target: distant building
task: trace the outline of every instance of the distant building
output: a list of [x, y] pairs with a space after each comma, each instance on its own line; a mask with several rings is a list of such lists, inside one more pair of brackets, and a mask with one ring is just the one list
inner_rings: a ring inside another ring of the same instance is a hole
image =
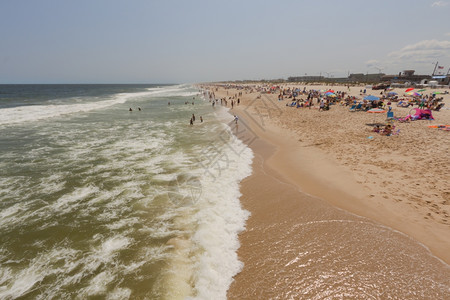
[[383, 73], [368, 74], [358, 73], [353, 73], [355, 74], [350, 74], [348, 77], [348, 81], [352, 82], [367, 83], [378, 83], [382, 81], [381, 78], [386, 75]]
[[[436, 81], [438, 85], [450, 85], [450, 75], [448, 74], [446, 75], [438, 75], [432, 76], [432, 81]], [[427, 84], [427, 82], [424, 83]]]
[[397, 75], [387, 75], [383, 73], [366, 74], [362, 73], [353, 73], [346, 77], [337, 78], [333, 77], [315, 76], [298, 76], [288, 77], [288, 82], [313, 82], [356, 83], [366, 83], [375, 84], [379, 83], [396, 84], [402, 85], [406, 84], [415, 85], [425, 85], [429, 84], [446, 85], [450, 85], [450, 68], [447, 75], [438, 75], [434, 76], [426, 75], [416, 75], [414, 70], [405, 70]]
[[415, 70], [403, 70], [405, 71], [401, 72], [397, 75], [385, 75], [381, 77], [381, 81], [387, 81], [393, 83], [406, 83], [408, 82], [412, 84], [417, 84], [422, 83], [428, 80], [428, 81], [432, 79], [430, 75], [415, 75]]
[[325, 78], [322, 76], [296, 76], [292, 77], [288, 77], [288, 81], [291, 82], [321, 82], [325, 81]]

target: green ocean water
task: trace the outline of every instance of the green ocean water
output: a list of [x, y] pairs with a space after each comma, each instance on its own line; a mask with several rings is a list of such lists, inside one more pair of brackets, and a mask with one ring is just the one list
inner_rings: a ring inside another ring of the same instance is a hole
[[[224, 299], [231, 279], [242, 267], [235, 253], [238, 246], [237, 233], [243, 229], [248, 213], [241, 209], [239, 201], [239, 181], [250, 174], [251, 151], [232, 135], [227, 123], [233, 120], [223, 108], [213, 106], [200, 91], [189, 85], [166, 86], [142, 85], [96, 85], [59, 86], [0, 86], [0, 298], [5, 299], [83, 299], [95, 297], [110, 299], [176, 299], [195, 298]], [[193, 113], [197, 118], [193, 125], [188, 125]]]

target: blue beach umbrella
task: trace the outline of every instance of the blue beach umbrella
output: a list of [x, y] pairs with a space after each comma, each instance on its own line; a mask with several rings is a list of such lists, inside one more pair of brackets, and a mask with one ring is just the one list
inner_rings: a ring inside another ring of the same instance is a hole
[[364, 97], [364, 100], [375, 101], [375, 100], [379, 100], [381, 98], [371, 95], [367, 95], [369, 96]]

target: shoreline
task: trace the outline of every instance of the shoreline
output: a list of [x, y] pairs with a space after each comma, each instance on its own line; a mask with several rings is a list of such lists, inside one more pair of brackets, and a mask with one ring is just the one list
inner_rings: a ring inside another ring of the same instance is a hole
[[[258, 114], [265, 114], [262, 110], [254, 111], [252, 106], [255, 102], [249, 102], [245, 97], [240, 106], [236, 106], [228, 112], [238, 114], [241, 123], [246, 119], [246, 126], [254, 135], [275, 147], [273, 155], [267, 158], [267, 165], [276, 171], [283, 180], [295, 185], [303, 193], [322, 199], [338, 208], [343, 209], [354, 214], [368, 218], [407, 235], [415, 239], [448, 265], [450, 264], [450, 224], [437, 224], [426, 219], [421, 219], [417, 212], [410, 207], [375, 197], [367, 192], [367, 188], [356, 179], [351, 169], [347, 167], [326, 153], [316, 145], [300, 140], [296, 134], [287, 128], [282, 128], [279, 123], [273, 121], [277, 116], [258, 120]], [[250, 146], [256, 155], [260, 150], [256, 145]], [[269, 110], [280, 109], [269, 104], [264, 106]], [[277, 95], [271, 95], [273, 101]], [[446, 111], [448, 120], [449, 111]], [[450, 204], [447, 200], [446, 207]], [[450, 100], [450, 95], [446, 100]]]
[[[437, 260], [445, 265], [444, 269], [449, 269], [450, 255], [447, 251], [450, 247], [449, 226], [421, 218], [420, 213], [404, 203], [381, 197], [372, 197], [376, 191], [368, 191], [367, 187], [355, 175], [353, 170], [329, 154], [312, 140], [308, 141], [303, 140], [290, 128], [283, 127], [282, 114], [275, 116], [273, 112], [283, 108], [285, 101], [276, 106], [277, 102], [271, 102], [277, 95], [270, 95], [269, 103], [263, 104], [262, 100], [254, 100], [258, 94], [241, 95], [241, 104], [228, 111], [238, 116], [241, 129], [235, 128], [237, 136], [254, 151], [253, 174], [241, 182], [241, 201], [243, 208], [249, 210], [252, 214], [247, 222], [247, 229], [240, 234], [241, 247], [237, 252], [244, 265], [244, 269], [237, 275], [229, 290], [229, 298], [236, 298], [252, 284], [251, 277], [263, 270], [255, 271], [254, 266], [261, 263], [252, 258], [258, 250], [261, 257], [269, 251], [254, 246], [259, 243], [256, 229], [263, 224], [267, 227], [266, 219], [270, 219], [276, 223], [283, 224], [288, 223], [286, 216], [302, 209], [297, 202], [298, 198], [306, 197], [323, 201], [337, 209], [362, 217], [399, 235], [411, 240], [419, 252], [425, 257], [429, 256], [431, 261]], [[272, 196], [280, 198], [289, 189], [286, 202], [280, 205], [284, 200], [272, 200], [265, 194], [258, 193], [258, 186], [271, 186], [275, 192]], [[283, 214], [272, 216], [273, 204], [278, 210], [282, 205], [293, 208]], [[216, 98], [224, 97], [226, 93], [223, 89], [217, 93]], [[263, 199], [254, 199], [256, 194]], [[258, 102], [258, 109], [252, 106]], [[295, 112], [295, 108], [285, 108]], [[296, 226], [296, 220], [290, 226]], [[274, 244], [281, 242], [274, 240]], [[272, 117], [268, 117], [272, 111]]]

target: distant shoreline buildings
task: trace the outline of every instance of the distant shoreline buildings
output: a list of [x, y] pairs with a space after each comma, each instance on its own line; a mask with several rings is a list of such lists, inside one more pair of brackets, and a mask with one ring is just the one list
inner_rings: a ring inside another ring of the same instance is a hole
[[435, 75], [436, 67], [432, 75], [416, 75], [414, 70], [405, 70], [396, 75], [389, 75], [382, 73], [367, 74], [361, 73], [354, 73], [346, 77], [337, 78], [339, 77], [311, 76], [296, 76], [288, 77], [287, 81], [292, 82], [318, 82], [341, 83], [367, 83], [369, 84], [386, 83], [404, 85], [432, 85], [441, 86], [450, 85], [450, 68], [446, 75], [440, 73]]

